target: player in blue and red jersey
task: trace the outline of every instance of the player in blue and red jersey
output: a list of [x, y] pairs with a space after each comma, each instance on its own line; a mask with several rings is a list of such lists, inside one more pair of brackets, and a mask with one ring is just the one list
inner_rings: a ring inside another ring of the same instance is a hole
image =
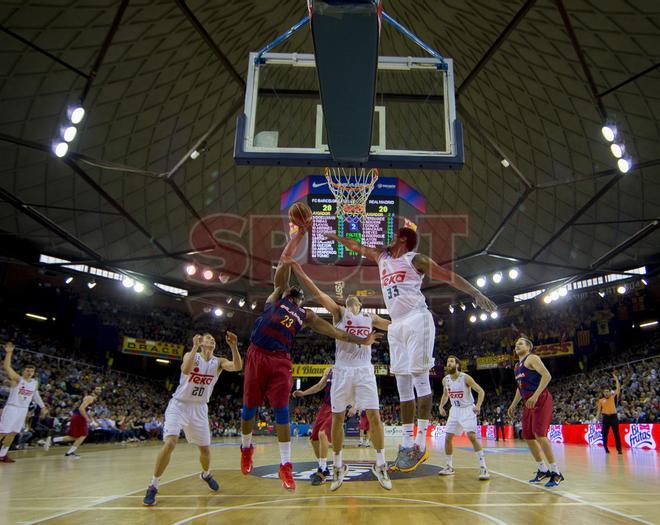
[[365, 339], [338, 329], [315, 314], [312, 310], [300, 307], [304, 300], [304, 292], [296, 286], [289, 287], [290, 266], [281, 261], [291, 258], [305, 233], [302, 229], [294, 234], [284, 250], [274, 278], [274, 290], [268, 298], [263, 312], [255, 322], [245, 362], [244, 393], [241, 420], [241, 471], [245, 474], [251, 473], [253, 456], [252, 433], [256, 411], [267, 400], [274, 412], [281, 459], [279, 475], [284, 487], [289, 490], [296, 489], [292, 471], [289, 414], [289, 397], [293, 383], [290, 351], [296, 334], [305, 326], [317, 332], [340, 340], [360, 345], [371, 345], [380, 337], [373, 332]]
[[[552, 447], [547, 435], [552, 418], [553, 400], [547, 387], [552, 377], [539, 356], [532, 353], [533, 345], [531, 341], [525, 337], [520, 337], [515, 344], [515, 352], [519, 360], [514, 369], [517, 388], [515, 396], [508, 410], [509, 417], [513, 417], [513, 412], [522, 398], [524, 402], [522, 425], [522, 436], [526, 441], [531, 453], [538, 464], [538, 469], [535, 477], [529, 483], [539, 483], [546, 478], [550, 480], [544, 485], [550, 488], [558, 486], [564, 479], [556, 464]], [[543, 459], [544, 454], [547, 464]]]

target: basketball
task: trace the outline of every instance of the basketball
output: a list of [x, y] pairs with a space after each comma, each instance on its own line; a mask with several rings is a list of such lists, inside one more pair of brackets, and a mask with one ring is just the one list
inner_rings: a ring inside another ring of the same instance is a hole
[[300, 228], [304, 230], [308, 229], [311, 224], [312, 215], [312, 211], [310, 207], [306, 204], [299, 202], [290, 207], [288, 213], [289, 221], [293, 223]]

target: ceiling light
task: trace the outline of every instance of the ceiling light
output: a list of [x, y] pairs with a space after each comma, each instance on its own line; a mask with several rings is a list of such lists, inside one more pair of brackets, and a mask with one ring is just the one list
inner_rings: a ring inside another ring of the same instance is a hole
[[203, 271], [202, 275], [205, 280], [212, 280], [214, 275], [212, 270], [208, 269], [207, 269]]
[[476, 315], [472, 314], [474, 315], [471, 315], [469, 319], [471, 323], [475, 323], [477, 320], [477, 319]]
[[615, 126], [611, 125], [606, 125], [601, 128], [602, 136], [609, 142], [615, 141], [614, 140], [617, 134], [617, 130]]
[[625, 151], [625, 147], [624, 146], [619, 144], [614, 143], [610, 145], [610, 150], [613, 156], [618, 159], [622, 157]]
[[240, 308], [241, 306], [241, 308], [245, 305], [245, 301], [246, 302], [244, 298], [240, 298], [238, 302]]
[[67, 153], [69, 148], [67, 143], [65, 142], [59, 142], [54, 145], [53, 150], [55, 155], [60, 158], [64, 157]]
[[631, 167], [631, 163], [629, 159], [624, 158], [620, 158], [617, 162], [617, 164], [619, 171], [623, 173], [627, 173], [630, 169]]
[[546, 295], [543, 299], [544, 303], [546, 304], [550, 304], [552, 301], [552, 299], [550, 295]]
[[485, 313], [481, 313], [479, 317], [480, 317], [481, 321], [486, 321], [488, 319], [488, 315], [484, 312]]
[[496, 311], [492, 311], [490, 315], [492, 319], [497, 319], [499, 316], [498, 312]]
[[563, 287], [558, 290], [559, 296], [564, 297], [568, 294], [568, 291], [566, 287]]
[[91, 281], [87, 283], [87, 285], [89, 289], [93, 289], [96, 285], [97, 283], [95, 281]]
[[139, 282], [135, 282], [133, 289], [136, 293], [141, 293], [144, 291], [145, 287], [145, 286], [143, 283]]
[[643, 286], [647, 286], [648, 285], [648, 281], [645, 279], [641, 279], [641, 282], [645, 285]]
[[558, 291], [554, 290], [556, 291], [552, 291], [550, 295], [551, 299], [554, 301], [559, 299], [559, 295]]
[[230, 295], [229, 297], [225, 297], [227, 298], [225, 299], [227, 304], [230, 304], [232, 302], [232, 298]]
[[187, 275], [192, 276], [197, 272], [197, 267], [193, 264], [189, 264], [185, 266], [185, 271]]
[[44, 316], [36, 314], [30, 313], [26, 313], [25, 316], [31, 319], [42, 321], [48, 321], [48, 318]]
[[461, 303], [460, 306], [460, 307], [462, 311], [466, 311], [466, 307], [467, 308], [465, 304]]
[[502, 273], [500, 272], [496, 272], [498, 273], [493, 274], [492, 279], [494, 283], [499, 284], [502, 280]]
[[253, 301], [250, 306], [252, 310], [256, 309], [257, 305], [256, 301]]
[[74, 106], [68, 109], [68, 115], [71, 123], [76, 124], [80, 123], [83, 119], [85, 115], [85, 109], [81, 106]]
[[621, 295], [625, 294], [627, 290], [626, 286], [625, 286], [622, 285], [617, 288], [617, 293], [621, 294]]
[[640, 328], [644, 328], [657, 325], [659, 321], [655, 320], [653, 321], [652, 321], [641, 323], [639, 325]]
[[65, 284], [70, 284], [74, 279], [75, 278], [70, 276], [65, 279]]
[[511, 268], [513, 269], [510, 269], [508, 274], [510, 279], [514, 280], [518, 278], [519, 274], [519, 270], [515, 268]]
[[502, 159], [501, 162], [502, 166], [506, 168], [510, 166], [510, 164], [508, 160], [506, 159]]
[[223, 315], [223, 310], [220, 308], [215, 308], [213, 311], [214, 315], [217, 317], [219, 317]]
[[133, 278], [126, 276], [122, 279], [122, 285], [126, 288], [131, 288], [135, 285], [135, 281]]
[[190, 153], [190, 157], [192, 160], [196, 160], [200, 155], [200, 153], [199, 151], [195, 149]]
[[68, 126], [63, 130], [62, 135], [63, 138], [65, 142], [71, 142], [75, 139], [77, 132], [77, 130], [75, 126]]
[[605, 293], [604, 291], [598, 291], [598, 295], [602, 298], [604, 298], [606, 294]]
[[483, 288], [486, 284], [486, 278], [482, 276], [477, 279], [477, 286], [481, 288]]
[[450, 313], [452, 314], [454, 313], [454, 309], [453, 305], [450, 305], [449, 308], [448, 307]]
[[157, 360], [156, 358], [156, 362], [160, 364], [168, 365], [170, 362], [169, 360], [163, 359], [158, 358]]

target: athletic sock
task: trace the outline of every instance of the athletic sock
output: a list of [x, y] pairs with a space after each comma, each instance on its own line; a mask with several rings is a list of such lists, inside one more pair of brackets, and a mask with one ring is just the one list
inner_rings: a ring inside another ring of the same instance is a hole
[[486, 465], [484, 451], [482, 450], [476, 452], [477, 457], [479, 462], [480, 467], [486, 468]]
[[421, 451], [425, 451], [426, 445], [426, 433], [429, 422], [429, 420], [423, 419], [418, 419], [418, 428], [416, 437], [415, 442], [419, 447]]
[[291, 463], [291, 441], [287, 442], [279, 442], [279, 448], [281, 460], [281, 464], [283, 465], [287, 463]]
[[453, 455], [446, 455], [446, 460], [447, 464], [449, 467], [453, 468]]
[[0, 449], [0, 457], [2, 457], [6, 456], [9, 450], [9, 447], [3, 447], [1, 448]]
[[149, 485], [154, 487], [157, 489], [159, 488], [160, 478], [161, 477], [157, 477], [153, 476]]
[[414, 429], [414, 424], [403, 424], [403, 442], [402, 444], [404, 448], [411, 448], [414, 444], [414, 439], [413, 435]]
[[211, 475], [210, 469], [209, 471], [202, 471], [202, 477], [205, 479], [209, 478]]
[[71, 446], [67, 452], [67, 454], [74, 454], [77, 449], [77, 447], [75, 446]]
[[327, 470], [327, 458], [319, 458], [318, 461], [320, 470], [323, 471]]
[[338, 469], [340, 469], [343, 465], [342, 453], [341, 449], [338, 453], [334, 453], [333, 455], [333, 459], [334, 463], [333, 468]]
[[558, 467], [556, 463], [553, 463], [549, 465], [549, 467], [550, 471], [554, 473], [559, 473], [559, 471]]
[[540, 461], [539, 463], [538, 461], [538, 470], [541, 472], [546, 472], [548, 471], [548, 467], [546, 465], [544, 461]]
[[379, 449], [381, 450], [376, 450], [376, 466], [380, 466], [385, 464], [386, 462], [385, 460], [384, 449]]
[[241, 434], [241, 444], [242, 448], [248, 448], [251, 446], [252, 442], [252, 433], [248, 434]]

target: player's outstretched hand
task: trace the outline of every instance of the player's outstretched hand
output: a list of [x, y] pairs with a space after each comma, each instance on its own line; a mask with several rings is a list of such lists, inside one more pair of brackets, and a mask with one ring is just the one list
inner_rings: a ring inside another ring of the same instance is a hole
[[203, 338], [202, 335], [198, 334], [196, 334], [193, 338], [193, 346], [196, 350], [197, 349], [201, 346]]
[[439, 407], [439, 413], [442, 417], [446, 417], [447, 415], [446, 411], [443, 407]]
[[5, 342], [4, 347], [5, 351], [9, 354], [11, 354], [15, 348], [13, 343], [10, 341], [6, 343]]
[[383, 337], [383, 334], [378, 332], [371, 332], [368, 337], [366, 342], [363, 344], [366, 346], [372, 345]]
[[303, 391], [301, 390], [297, 390], [293, 392], [292, 396], [295, 398], [300, 398], [304, 396]]
[[487, 297], [481, 293], [475, 296], [475, 301], [478, 307], [488, 312], [494, 312], [497, 308], [496, 304]]
[[225, 340], [228, 345], [232, 348], [236, 347], [237, 345], [237, 335], [231, 331], [227, 331], [225, 336]]

